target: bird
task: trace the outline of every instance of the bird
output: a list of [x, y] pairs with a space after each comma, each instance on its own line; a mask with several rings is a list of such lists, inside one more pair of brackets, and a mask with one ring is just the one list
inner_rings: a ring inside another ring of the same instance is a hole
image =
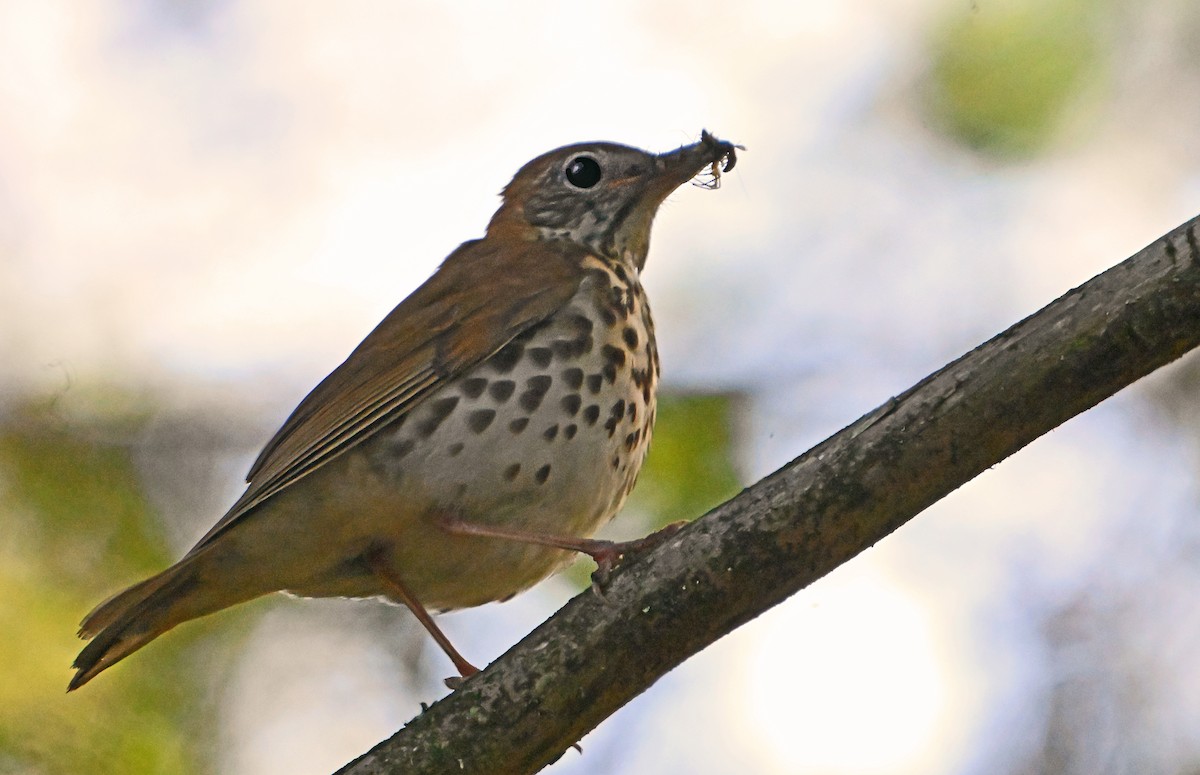
[[595, 558], [600, 574], [655, 537], [620, 543], [589, 538], [620, 509], [638, 477], [654, 427], [660, 366], [652, 319], [640, 277], [646, 261], [652, 222], [663, 200], [689, 180], [714, 189], [737, 161], [737, 146], [703, 131], [699, 141], [659, 155], [607, 141], [572, 144], [542, 154], [523, 166], [508, 185], [483, 237], [467, 241], [452, 252], [429, 278], [390, 312], [350, 355], [306, 396], [262, 450], [247, 475], [247, 488], [223, 517], [175, 565], [106, 599], [84, 617], [78, 634], [89, 641], [72, 664], [71, 691], [181, 623], [278, 591], [304, 597], [382, 598], [406, 606], [441, 647], [463, 680], [479, 671], [452, 646], [429, 612], [466, 608], [509, 598], [555, 572], [580, 551]]

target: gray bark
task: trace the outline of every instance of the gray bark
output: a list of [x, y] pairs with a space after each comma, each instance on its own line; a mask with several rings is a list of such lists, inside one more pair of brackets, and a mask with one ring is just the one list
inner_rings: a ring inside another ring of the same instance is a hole
[[1196, 218], [920, 382], [644, 554], [628, 558], [613, 574], [602, 597], [589, 591], [578, 596], [483, 672], [339, 772], [349, 775], [392, 773], [533, 773], [556, 759], [572, 744], [682, 661], [868, 548], [944, 496], [1055, 427], [1200, 344], [1200, 248]]

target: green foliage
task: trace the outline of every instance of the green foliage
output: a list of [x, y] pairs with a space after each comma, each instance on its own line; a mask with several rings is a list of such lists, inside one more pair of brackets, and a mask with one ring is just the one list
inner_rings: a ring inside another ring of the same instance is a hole
[[741, 487], [733, 462], [733, 429], [736, 397], [726, 394], [667, 395], [659, 397], [652, 447], [642, 472], [639, 485], [630, 498], [629, 510], [651, 514], [654, 529], [678, 520], [693, 519], [736, 494]]
[[136, 481], [128, 447], [106, 440], [124, 433], [111, 427], [66, 427], [49, 413], [29, 411], [0, 424], [0, 634], [0, 763], [0, 769], [54, 774], [87, 772], [180, 773], [197, 772], [196, 742], [185, 732], [194, 718], [194, 690], [184, 663], [187, 636], [148, 651], [137, 671], [123, 672], [118, 681], [106, 676], [71, 696], [65, 693], [68, 667], [81, 643], [72, 636], [81, 617], [108, 593], [167, 564], [168, 558], [162, 536]]
[[934, 63], [930, 76], [935, 111], [952, 135], [974, 148], [1001, 156], [1026, 156], [1038, 150], [1054, 137], [1070, 107], [1076, 107], [1084, 87], [1097, 81], [1103, 69], [1105, 54], [1102, 32], [1113, 8], [1109, 0], [977, 0], [969, 5], [954, 6], [956, 15], [941, 26], [934, 42]]

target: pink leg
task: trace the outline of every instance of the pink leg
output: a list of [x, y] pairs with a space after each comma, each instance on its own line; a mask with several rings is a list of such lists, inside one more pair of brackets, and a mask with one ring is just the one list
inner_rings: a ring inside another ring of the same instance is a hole
[[683, 521], [672, 523], [643, 538], [623, 542], [595, 539], [557, 536], [511, 529], [505, 527], [467, 522], [457, 518], [445, 516], [438, 519], [438, 525], [451, 534], [467, 536], [488, 537], [538, 545], [586, 554], [596, 562], [597, 569], [593, 576], [594, 585], [604, 585], [613, 567], [627, 554], [650, 549], [672, 535], [687, 523]]
[[365, 559], [370, 568], [394, 596], [404, 603], [447, 655], [454, 664], [462, 678], [446, 678], [446, 685], [452, 689], [458, 688], [463, 680], [480, 671], [466, 660], [455, 648], [441, 629], [437, 626], [432, 617], [401, 580], [384, 561], [383, 552], [377, 550], [367, 554]]

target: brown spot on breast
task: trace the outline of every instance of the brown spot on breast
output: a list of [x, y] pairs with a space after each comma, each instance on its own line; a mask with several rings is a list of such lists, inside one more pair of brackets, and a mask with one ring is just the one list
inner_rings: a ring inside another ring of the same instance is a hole
[[503, 472], [504, 479], [508, 481], [514, 481], [520, 472], [521, 467], [521, 463], [513, 463], [506, 467]]
[[600, 412], [600, 407], [593, 403], [583, 410], [582, 417], [585, 422], [590, 426], [593, 426], [598, 420]]
[[559, 430], [559, 426], [555, 424], [546, 429], [543, 433], [544, 438], [549, 441], [553, 441], [557, 437]]
[[622, 337], [625, 344], [631, 351], [637, 348], [639, 341], [638, 335], [635, 329], [627, 325], [623, 330]]
[[526, 354], [533, 362], [536, 365], [543, 368], [549, 366], [553, 355], [551, 349], [547, 347], [534, 347], [526, 350]]
[[569, 324], [576, 328], [581, 335], [591, 333], [593, 329], [594, 325], [592, 321], [587, 315], [581, 314], [575, 314], [570, 317]]
[[524, 417], [513, 420], [509, 424], [509, 429], [514, 434], [519, 434], [526, 428], [529, 423], [529, 417]]
[[616, 368], [622, 368], [626, 361], [626, 352], [621, 348], [606, 343], [602, 348], [602, 355], [607, 362]]
[[562, 370], [561, 375], [568, 388], [572, 390], [579, 390], [583, 383], [584, 378], [583, 369], [576, 367], [572, 367]]
[[574, 422], [565, 426], [563, 430], [564, 438], [569, 440], [573, 438], [577, 433], [578, 427]]
[[539, 484], [544, 484], [547, 480], [551, 471], [551, 464], [546, 464], [537, 470], [534, 475], [535, 481]]
[[640, 429], [628, 434], [625, 438], [624, 443], [627, 450], [632, 451], [639, 440], [641, 433]]
[[552, 385], [552, 378], [547, 375], [539, 375], [529, 378], [526, 382], [526, 389], [521, 395], [519, 399], [520, 406], [527, 411], [533, 412], [540, 406], [545, 395]]
[[486, 388], [488, 384], [488, 379], [480, 377], [474, 377], [462, 381], [460, 386], [463, 394], [468, 398], [473, 399], [478, 398]]
[[580, 410], [582, 403], [582, 399], [580, 395], [576, 394], [570, 394], [563, 397], [560, 402], [563, 409], [569, 416], [575, 416]]
[[468, 416], [467, 422], [468, 426], [474, 433], [479, 434], [488, 428], [496, 416], [495, 410], [491, 409], [480, 409], [471, 412]]
[[586, 381], [588, 389], [593, 395], [598, 394], [602, 387], [603, 375], [598, 373], [596, 374], [587, 375]]
[[520, 360], [524, 351], [524, 344], [518, 341], [514, 341], [505, 346], [490, 358], [487, 362], [497, 373], [506, 374], [512, 371]]
[[565, 360], [571, 360], [576, 359], [590, 352], [594, 346], [594, 339], [589, 333], [574, 339], [561, 339], [553, 341], [551, 345], [555, 355]]
[[626, 402], [621, 398], [610, 407], [610, 413], [604, 425], [604, 427], [608, 432], [610, 438], [615, 434], [615, 430], [619, 422], [624, 417]]
[[432, 435], [449, 414], [454, 410], [459, 401], [460, 396], [451, 396], [444, 398], [438, 399], [429, 403], [430, 412], [429, 416], [425, 418], [416, 426], [418, 434], [425, 438]]
[[515, 391], [515, 382], [512, 380], [497, 380], [491, 384], [488, 391], [490, 396], [498, 403], [502, 403], [512, 396]]

